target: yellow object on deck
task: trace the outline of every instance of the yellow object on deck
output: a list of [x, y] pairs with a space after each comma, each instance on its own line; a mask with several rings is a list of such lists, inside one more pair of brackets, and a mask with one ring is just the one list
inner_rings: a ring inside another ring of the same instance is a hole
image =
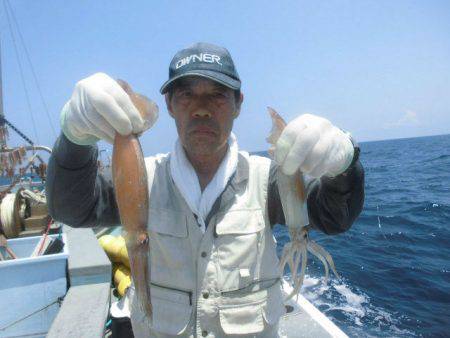
[[127, 250], [124, 238], [121, 236], [117, 237], [110, 235], [104, 235], [98, 239], [100, 245], [104, 250], [107, 255], [113, 264], [113, 268], [112, 272], [113, 276], [114, 284], [120, 296], [124, 296], [127, 288], [131, 285], [131, 273], [129, 267], [129, 259]]
[[125, 278], [125, 277], [129, 277], [131, 276], [131, 272], [130, 271], [127, 267], [122, 264], [119, 264], [114, 266], [113, 273], [114, 283], [116, 287], [120, 284], [121, 280]]
[[126, 246], [124, 245], [121, 249], [119, 253], [119, 256], [120, 262], [129, 268], [130, 266], [128, 252]]
[[125, 294], [127, 289], [131, 284], [131, 276], [125, 276], [120, 282], [117, 287], [116, 287], [119, 294], [119, 295], [123, 297]]
[[116, 237], [111, 235], [105, 235], [99, 238], [99, 243], [102, 247], [108, 256], [112, 263], [121, 263], [128, 267], [130, 267], [128, 254], [126, 246], [125, 239], [121, 236]]

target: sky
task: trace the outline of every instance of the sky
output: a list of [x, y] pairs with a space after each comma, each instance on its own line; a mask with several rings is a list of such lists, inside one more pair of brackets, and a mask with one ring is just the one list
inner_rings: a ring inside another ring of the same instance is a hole
[[[17, 30], [13, 29], [18, 47], [31, 108], [27, 103], [5, 9], [7, 1], [0, 0], [0, 29], [2, 48], [3, 98], [5, 116], [37, 143], [52, 146], [60, 131], [59, 116], [61, 108], [70, 97], [76, 82], [96, 72], [104, 72], [115, 78], [125, 79], [138, 91], [153, 99], [161, 109], [157, 124], [140, 138], [145, 155], [171, 151], [177, 136], [174, 121], [168, 114], [159, 88], [167, 78], [170, 60], [178, 50], [200, 41], [215, 43], [226, 47], [231, 53], [241, 78], [244, 101], [241, 113], [233, 126], [241, 149], [259, 151], [268, 149], [265, 139], [270, 130], [271, 122], [266, 110], [267, 105], [273, 107], [288, 121], [304, 113], [312, 113], [326, 118], [339, 127], [350, 132], [360, 142], [366, 141], [450, 133], [450, 1], [263, 1], [174, 1], [9, 0], [31, 61], [47, 110], [42, 102]], [[11, 130], [11, 143], [20, 142]]]

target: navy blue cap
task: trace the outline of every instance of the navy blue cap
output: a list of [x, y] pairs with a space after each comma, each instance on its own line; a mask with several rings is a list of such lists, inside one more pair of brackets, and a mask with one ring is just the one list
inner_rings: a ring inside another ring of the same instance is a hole
[[219, 83], [234, 90], [240, 90], [241, 82], [230, 54], [228, 50], [219, 46], [207, 43], [197, 43], [176, 53], [171, 62], [169, 68], [169, 78], [162, 86], [160, 90], [161, 94], [165, 94], [172, 83], [178, 79], [188, 76], [199, 76], [207, 78]]

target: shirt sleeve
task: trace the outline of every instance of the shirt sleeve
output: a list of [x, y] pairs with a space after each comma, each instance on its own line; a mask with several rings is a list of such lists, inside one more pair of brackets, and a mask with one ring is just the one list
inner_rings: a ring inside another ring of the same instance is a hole
[[98, 172], [97, 161], [98, 150], [96, 146], [83, 146], [77, 145], [68, 140], [62, 132], [56, 142], [50, 157], [47, 171], [46, 192], [49, 214], [56, 220], [75, 227], [111, 226], [120, 224], [120, 220], [112, 182]]
[[[358, 160], [342, 174], [332, 178], [323, 176], [319, 179], [311, 180], [307, 182], [307, 194], [308, 215], [310, 223], [312, 227], [330, 235], [341, 233], [349, 229], [362, 210], [364, 201], [364, 170], [361, 164]], [[272, 226], [276, 224], [281, 224], [285, 225], [285, 218], [282, 207], [276, 180], [276, 172], [279, 168], [274, 162], [270, 170], [268, 196], [268, 209], [270, 222]]]

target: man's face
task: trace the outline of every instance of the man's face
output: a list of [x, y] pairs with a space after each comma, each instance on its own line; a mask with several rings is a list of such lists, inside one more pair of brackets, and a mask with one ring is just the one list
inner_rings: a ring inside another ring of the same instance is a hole
[[225, 147], [232, 128], [234, 119], [238, 116], [243, 98], [236, 99], [233, 90], [206, 78], [192, 76], [180, 79], [174, 84], [170, 94], [166, 94], [166, 104], [171, 115], [175, 120], [179, 137], [183, 146], [189, 155], [201, 155], [199, 156], [211, 155], [219, 152]]

